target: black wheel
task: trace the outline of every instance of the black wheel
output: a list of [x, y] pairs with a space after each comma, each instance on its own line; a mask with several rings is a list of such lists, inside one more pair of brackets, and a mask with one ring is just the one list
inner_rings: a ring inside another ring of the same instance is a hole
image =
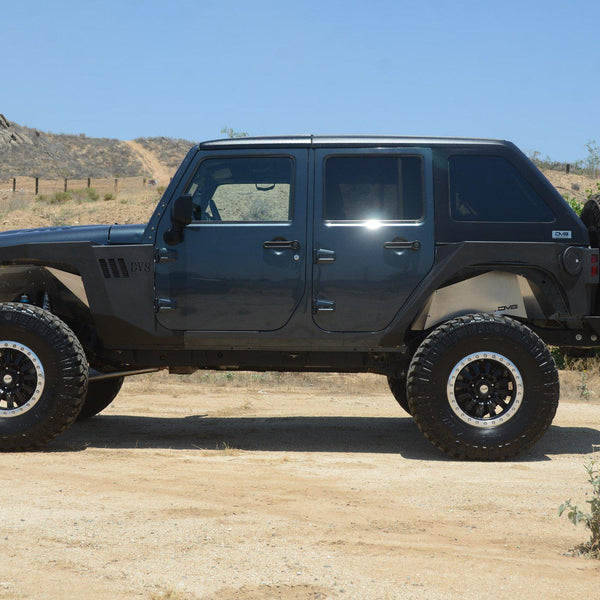
[[558, 405], [559, 391], [558, 371], [549, 350], [538, 336], [525, 326], [505, 316], [478, 314], [453, 319], [434, 330], [421, 345], [413, 357], [408, 373], [408, 403], [417, 426], [432, 443], [446, 453], [456, 458], [476, 460], [504, 460], [520, 454], [535, 444], [550, 426]]
[[94, 381], [89, 381], [87, 393], [83, 406], [77, 418], [78, 422], [92, 417], [99, 413], [110, 405], [120, 391], [124, 381], [124, 377], [118, 377], [109, 379]]
[[587, 227], [590, 239], [590, 245], [595, 248], [600, 248], [600, 194], [596, 194], [589, 199], [585, 204], [582, 210], [580, 218], [586, 227]]
[[405, 378], [401, 378], [388, 376], [388, 383], [391, 391], [399, 405], [408, 413], [411, 414], [409, 404], [408, 406], [407, 392], [406, 390], [407, 382]]
[[[594, 248], [600, 248], [600, 194], [595, 195], [590, 197], [583, 207], [580, 218], [588, 230], [590, 241], [590, 245]], [[594, 314], [599, 314], [600, 308], [600, 294], [597, 290], [595, 297], [594, 304]]]
[[48, 443], [74, 422], [82, 406], [87, 387], [87, 363], [83, 349], [72, 331], [59, 319], [47, 311], [31, 305], [14, 303], [0, 304], [0, 451], [36, 449]]

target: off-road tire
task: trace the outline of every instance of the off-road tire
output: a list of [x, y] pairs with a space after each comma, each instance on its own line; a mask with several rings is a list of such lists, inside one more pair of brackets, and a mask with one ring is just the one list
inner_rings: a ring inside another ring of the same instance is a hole
[[410, 414], [410, 408], [408, 404], [407, 393], [406, 386], [407, 388], [407, 382], [406, 378], [401, 378], [388, 376], [388, 384], [393, 395], [396, 400], [403, 410]]
[[[80, 343], [69, 327], [53, 314], [33, 305], [17, 303], [1, 303], [0, 308], [0, 341], [3, 345], [0, 351], [0, 363], [5, 366], [9, 363], [7, 357], [16, 355], [15, 364], [28, 360], [29, 355], [37, 366], [36, 391], [27, 403], [15, 409], [6, 400], [6, 390], [0, 394], [0, 451], [20, 451], [40, 448], [58, 436], [76, 420], [83, 404], [87, 388], [88, 370], [86, 357]], [[8, 381], [12, 376], [3, 375]]]
[[[408, 374], [408, 403], [414, 420], [427, 439], [445, 453], [455, 458], [471, 460], [506, 460], [531, 448], [543, 435], [550, 425], [557, 409], [559, 394], [558, 370], [549, 350], [536, 334], [515, 320], [499, 315], [475, 314], [456, 318], [438, 327], [424, 340], [412, 359]], [[503, 403], [498, 418], [479, 416], [472, 417], [464, 411], [480, 409], [481, 400], [468, 399], [464, 409], [458, 406], [457, 398], [464, 398], [464, 393], [484, 393], [488, 400], [493, 391], [491, 382], [481, 383], [482, 392], [468, 387], [478, 377], [462, 376], [466, 369], [479, 369], [490, 366], [506, 380], [512, 378], [512, 384], [498, 383], [498, 389], [510, 389], [506, 407]]]
[[580, 218], [583, 223], [587, 227], [590, 239], [590, 245], [595, 248], [600, 248], [600, 194], [595, 195], [590, 197], [583, 207]]
[[[586, 227], [588, 231], [591, 247], [596, 248], [600, 248], [600, 194], [597, 194], [590, 197], [585, 204], [579, 217]], [[599, 314], [600, 308], [600, 291], [596, 290], [594, 302], [594, 314]]]
[[122, 387], [124, 380], [123, 376], [109, 379], [94, 381], [89, 381], [88, 385], [87, 394], [82, 408], [76, 420], [78, 421], [89, 419], [102, 411], [110, 405], [119, 393]]

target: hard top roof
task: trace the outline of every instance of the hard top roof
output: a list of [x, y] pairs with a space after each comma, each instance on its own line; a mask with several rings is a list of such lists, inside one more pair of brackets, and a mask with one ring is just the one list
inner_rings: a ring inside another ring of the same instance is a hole
[[275, 136], [231, 138], [205, 141], [199, 143], [199, 149], [235, 148], [298, 147], [381, 147], [404, 146], [432, 146], [477, 145], [483, 146], [498, 145], [513, 145], [509, 142], [504, 140], [473, 138], [445, 137], [399, 136], [341, 135], [337, 136], [296, 135], [298, 136]]

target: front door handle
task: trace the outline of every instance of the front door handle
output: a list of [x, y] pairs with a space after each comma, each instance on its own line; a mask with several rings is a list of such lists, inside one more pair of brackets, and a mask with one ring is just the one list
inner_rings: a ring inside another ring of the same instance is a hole
[[383, 245], [385, 249], [391, 249], [400, 250], [407, 249], [416, 251], [420, 250], [421, 246], [421, 242], [417, 240], [413, 241], [395, 241], [385, 242]]
[[290, 240], [292, 241], [284, 240], [272, 240], [270, 241], [266, 241], [262, 244], [264, 249], [274, 249], [278, 250], [285, 249], [291, 249], [296, 251], [300, 249], [300, 243], [296, 240]]

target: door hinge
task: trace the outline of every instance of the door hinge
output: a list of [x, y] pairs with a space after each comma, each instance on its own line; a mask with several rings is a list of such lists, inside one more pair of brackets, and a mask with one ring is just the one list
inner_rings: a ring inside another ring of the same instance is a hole
[[164, 248], [156, 249], [155, 256], [155, 263], [167, 263], [176, 261], [178, 258], [178, 254], [176, 250], [173, 250]]
[[159, 312], [167, 310], [171, 310], [176, 308], [176, 303], [174, 300], [165, 298], [157, 298], [155, 301], [155, 308], [156, 312]]
[[315, 299], [313, 305], [313, 313], [322, 312], [331, 312], [335, 311], [335, 302], [333, 301], [319, 299]]

